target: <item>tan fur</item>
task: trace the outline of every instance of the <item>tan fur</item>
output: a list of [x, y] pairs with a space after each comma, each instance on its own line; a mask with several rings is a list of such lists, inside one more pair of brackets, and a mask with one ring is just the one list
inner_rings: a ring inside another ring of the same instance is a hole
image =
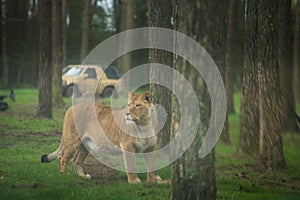
[[[138, 138], [128, 134], [119, 128], [112, 113], [112, 108], [101, 104], [96, 104], [95, 109], [98, 122], [103, 130], [104, 133], [111, 142], [121, 148], [123, 152], [125, 167], [128, 171], [135, 171], [135, 158], [129, 152], [150, 152], [154, 150], [157, 142], [156, 135], [150, 137], [145, 139]], [[87, 178], [91, 178], [90, 174], [85, 174], [83, 170], [83, 164], [85, 159], [89, 153], [81, 141], [80, 137], [85, 137], [89, 135], [88, 131], [83, 133], [85, 135], [79, 136], [75, 126], [73, 110], [71, 106], [67, 111], [65, 115], [61, 143], [56, 151], [48, 155], [44, 155], [44, 161], [42, 155], [42, 162], [50, 162], [58, 157], [59, 157], [59, 166], [62, 173], [66, 171], [69, 160], [73, 159], [74, 168], [78, 175]], [[116, 118], [125, 120], [120, 120], [121, 126], [128, 126], [126, 130], [131, 130], [125, 119], [125, 113], [127, 113], [128, 117], [132, 123], [141, 127], [147, 126], [151, 121], [149, 109], [153, 108], [152, 99], [152, 95], [149, 93], [144, 93], [140, 95], [133, 94], [129, 94], [127, 109], [114, 110]], [[160, 177], [155, 175], [154, 171], [154, 155], [146, 156], [145, 157], [148, 169], [148, 182], [161, 182]], [[137, 175], [138, 174], [127, 172], [127, 178], [129, 183], [137, 183], [141, 182]], [[74, 105], [76, 106], [80, 106], [80, 109], [86, 110], [91, 108], [91, 106], [85, 105]], [[96, 130], [90, 127], [86, 130]], [[87, 124], [87, 126], [93, 126], [95, 124]]]

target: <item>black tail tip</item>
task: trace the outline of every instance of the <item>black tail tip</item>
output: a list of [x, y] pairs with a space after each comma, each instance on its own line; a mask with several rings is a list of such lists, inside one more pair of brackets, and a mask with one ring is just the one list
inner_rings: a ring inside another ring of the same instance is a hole
[[45, 154], [41, 156], [41, 161], [42, 163], [47, 162], [51, 162], [48, 160], [48, 156], [49, 155]]

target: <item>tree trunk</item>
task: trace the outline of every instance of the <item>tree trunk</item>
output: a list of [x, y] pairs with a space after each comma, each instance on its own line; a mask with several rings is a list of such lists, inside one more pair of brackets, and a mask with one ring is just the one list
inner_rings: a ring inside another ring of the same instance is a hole
[[121, 7], [121, 5], [120, 0], [113, 0], [113, 6], [114, 18], [116, 33], [122, 32], [121, 31], [121, 17], [122, 15], [121, 10], [122, 12]]
[[[215, 20], [214, 22], [215, 26], [214, 30], [213, 49], [212, 53], [214, 60], [218, 67], [221, 74], [222, 78], [226, 85], [225, 69], [226, 41], [226, 32], [227, 10], [228, 10], [226, 6], [223, 5], [228, 5], [228, 0], [227, 1], [223, 3], [225, 4], [216, 3], [216, 16], [214, 16]], [[222, 132], [221, 137], [220, 137], [222, 142], [227, 145], [230, 145], [230, 141], [228, 129], [229, 124], [228, 121], [228, 111], [227, 113], [224, 126]]]
[[227, 105], [227, 109], [228, 113], [235, 113], [234, 102], [234, 89], [235, 77], [234, 73], [237, 66], [237, 60], [236, 58], [238, 54], [237, 55], [238, 42], [237, 38], [239, 37], [237, 29], [238, 27], [239, 5], [240, 0], [230, 0], [228, 19], [227, 38], [226, 45], [225, 66], [225, 81]]
[[[196, 70], [186, 61], [175, 57], [175, 66], [176, 70], [186, 77], [186, 78], [195, 91], [198, 99], [201, 116], [200, 117], [201, 124], [198, 128], [197, 134], [193, 142], [187, 151], [177, 160], [172, 164], [171, 169], [172, 178], [171, 187], [171, 199], [216, 199], [215, 165], [214, 167], [214, 149], [205, 158], [199, 159], [198, 151], [202, 144], [202, 139], [209, 126], [210, 118], [210, 112], [211, 104], [209, 94], [203, 80]], [[178, 31], [183, 32], [202, 44], [207, 50], [212, 41], [211, 34], [212, 28], [206, 22], [212, 20], [209, 9], [210, 5], [207, 5], [212, 1], [200, 0], [195, 1], [190, 1], [183, 3], [180, 1], [175, 1], [173, 17], [175, 26]], [[188, 121], [197, 120], [198, 119], [192, 119]], [[217, 1], [213, 1], [213, 3], [217, 3]], [[190, 49], [191, 53], [194, 49]], [[190, 135], [187, 131], [186, 135]]]
[[[172, 29], [171, 21], [172, 13], [172, 0], [148, 0], [149, 25], [155, 27], [162, 27]], [[172, 102], [172, 94], [169, 89], [166, 88], [157, 84], [150, 84], [150, 88], [151, 92], [154, 97], [154, 103], [162, 105], [165, 109], [168, 114], [166, 123], [163, 129], [161, 134], [163, 138], [162, 139], [162, 145], [168, 144], [170, 140], [171, 120], [172, 106], [170, 102]], [[172, 68], [173, 61], [173, 57], [172, 53], [167, 52], [156, 49], [150, 49], [149, 52], [149, 59], [150, 63], [158, 63], [166, 65]], [[154, 77], [163, 77], [158, 80], [164, 80], [167, 82], [172, 82], [172, 75], [162, 73], [158, 70], [152, 67], [150, 70], [150, 82], [156, 78]]]
[[258, 92], [258, 87], [257, 50], [257, 43], [258, 37], [257, 28], [258, 24], [257, 19], [257, 0], [248, 0], [246, 8], [245, 29], [245, 54], [243, 70], [243, 76], [242, 93], [240, 113], [240, 125], [239, 146], [238, 148], [240, 152], [254, 156], [256, 156], [258, 152], [258, 146], [259, 118], [259, 113], [257, 100]]
[[52, 61], [51, 63], [52, 55], [52, 38], [51, 23], [52, 25], [51, 16], [51, 4], [51, 0], [40, 0], [39, 3], [39, 67], [38, 90], [39, 93], [38, 98], [38, 108], [37, 117], [42, 118], [52, 118]]
[[294, 75], [294, 83], [293, 87], [294, 91], [295, 99], [298, 104], [300, 104], [300, 0], [297, 0], [296, 7], [296, 18], [294, 34], [294, 51], [293, 55]]
[[38, 78], [39, 60], [39, 55], [38, 57], [39, 51], [39, 28], [38, 26], [39, 22], [38, 17], [39, 19], [39, 13], [38, 4], [37, 0], [33, 0], [32, 2], [32, 6], [31, 11], [32, 14], [30, 22], [30, 26], [32, 27], [30, 33], [31, 39], [32, 37], [32, 41], [31, 43], [34, 50], [33, 49], [32, 56], [32, 61], [31, 65], [33, 65], [31, 71], [32, 76], [31, 77], [32, 81], [32, 85], [37, 88], [38, 86]]
[[52, 92], [53, 106], [58, 107], [62, 106], [64, 102], [63, 103], [62, 92], [62, 79], [63, 57], [63, 46], [62, 17], [62, 0], [52, 0], [52, 53], [53, 73]]
[[62, 52], [63, 58], [63, 67], [66, 66], [67, 62], [67, 20], [66, 22], [67, 18], [67, 14], [68, 10], [67, 12], [68, 6], [68, 0], [62, 0], [62, 41], [63, 39], [62, 44], [62, 48], [63, 54]]
[[259, 147], [258, 166], [263, 170], [267, 171], [272, 170], [276, 170], [285, 168], [285, 161], [283, 152], [283, 148], [281, 132], [282, 103], [281, 96], [280, 81], [278, 57], [277, 46], [278, 48], [278, 21], [277, 15], [279, 11], [278, 2], [277, 0], [271, 0], [267, 1], [263, 0], [259, 0], [258, 15], [258, 33], [259, 37], [257, 41], [258, 59], [258, 71], [259, 93], [258, 98], [260, 123], [259, 134]]
[[89, 37], [90, 30], [91, 12], [91, 0], [84, 0], [84, 8], [83, 15], [82, 32], [81, 50], [80, 53], [80, 62], [83, 62], [87, 54], [88, 49]]
[[295, 106], [295, 102], [293, 92], [291, 92], [293, 89], [293, 70], [292, 45], [291, 22], [291, 1], [279, 0], [279, 9], [280, 7], [278, 14], [279, 29], [278, 53], [280, 72], [280, 79], [282, 95], [283, 99], [282, 110], [283, 111], [282, 116], [282, 131], [287, 132], [299, 132], [299, 129], [296, 118]]
[[1, 83], [0, 88], [7, 88], [9, 83], [8, 82], [8, 62], [7, 45], [7, 39], [6, 34], [7, 30], [6, 26], [7, 22], [7, 13], [6, 4], [6, 0], [1, 0], [1, 62], [1, 79], [2, 79]]
[[[120, 19], [120, 32], [132, 29], [133, 27], [133, 22], [134, 12], [133, 8], [134, 4], [134, 1], [130, 0], [125, 0], [118, 6], [121, 6], [121, 10], [122, 16]], [[118, 64], [118, 68], [122, 74], [126, 73], [131, 67], [131, 53], [127, 53], [119, 58], [118, 61], [117, 66]], [[120, 43], [118, 48], [119, 48], [121, 52], [123, 48], [129, 48], [130, 50], [131, 42], [129, 39], [125, 39], [124, 43]]]

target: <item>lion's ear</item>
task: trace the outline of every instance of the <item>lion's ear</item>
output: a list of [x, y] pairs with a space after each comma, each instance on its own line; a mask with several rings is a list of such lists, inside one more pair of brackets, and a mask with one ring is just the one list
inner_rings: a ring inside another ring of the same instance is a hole
[[145, 94], [144, 92], [144, 102], [151, 103], [152, 103], [152, 94], [150, 92], [146, 92]]
[[135, 95], [133, 92], [129, 91], [128, 94], [129, 99], [130, 98], [134, 95]]

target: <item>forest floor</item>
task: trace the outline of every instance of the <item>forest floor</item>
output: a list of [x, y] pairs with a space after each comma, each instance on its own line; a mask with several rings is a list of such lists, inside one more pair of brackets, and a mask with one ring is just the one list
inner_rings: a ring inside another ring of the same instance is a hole
[[[64, 174], [59, 173], [57, 160], [46, 164], [40, 162], [40, 156], [45, 153], [49, 153], [56, 149], [60, 141], [64, 113], [71, 104], [71, 99], [64, 99], [66, 105], [62, 108], [54, 109], [54, 119], [35, 119], [37, 103], [37, 89], [31, 89], [16, 90], [16, 102], [8, 101], [10, 108], [0, 114], [0, 199], [124, 199], [169, 199], [170, 191], [169, 185], [151, 184], [128, 185], [125, 173], [107, 167], [90, 156], [85, 163], [85, 170], [93, 176], [93, 180], [86, 180], [79, 177], [74, 173], [71, 165], [68, 166], [68, 172]], [[216, 147], [216, 165], [217, 199], [300, 199], [300, 161], [299, 157], [300, 147], [300, 135], [287, 133], [283, 136], [284, 142], [284, 152], [287, 165], [287, 169], [280, 171], [272, 171], [265, 173], [257, 172], [255, 161], [251, 158], [237, 153], [239, 124], [238, 113], [230, 116], [230, 133], [231, 145], [227, 146], [219, 142]], [[170, 178], [170, 166], [157, 171], [162, 178]], [[237, 112], [239, 107], [239, 93], [235, 99]], [[0, 91], [0, 95], [8, 95], [9, 91]], [[146, 174], [139, 174], [142, 180], [146, 180]]]

